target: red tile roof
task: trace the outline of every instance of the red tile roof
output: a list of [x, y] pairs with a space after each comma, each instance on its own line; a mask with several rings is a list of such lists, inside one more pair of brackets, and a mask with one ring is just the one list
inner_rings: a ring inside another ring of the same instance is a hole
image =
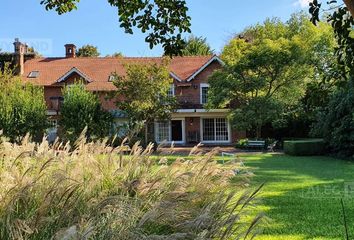
[[[125, 57], [121, 58], [39, 58], [26, 61], [24, 66], [25, 71], [22, 78], [26, 81], [29, 81], [37, 85], [48, 86], [57, 85], [57, 80], [74, 68], [79, 69], [79, 71], [89, 78], [91, 82], [88, 83], [87, 88], [93, 91], [107, 91], [115, 89], [114, 85], [110, 82], [108, 80], [111, 73], [116, 72], [120, 75], [124, 75], [125, 73], [124, 65], [133, 63], [137, 64], [160, 63], [163, 59], [159, 57], [151, 58], [130, 58]], [[177, 77], [183, 81], [187, 79], [212, 59], [213, 56], [194, 56], [192, 57], [176, 57], [171, 59], [169, 68]], [[28, 76], [31, 71], [39, 71], [39, 77], [35, 78], [28, 78]]]

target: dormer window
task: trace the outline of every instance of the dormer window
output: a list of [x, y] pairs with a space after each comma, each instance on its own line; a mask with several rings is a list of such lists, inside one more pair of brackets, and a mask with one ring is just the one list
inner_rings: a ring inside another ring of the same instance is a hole
[[39, 71], [31, 71], [28, 76], [28, 78], [35, 78], [39, 77]]
[[113, 82], [115, 80], [115, 76], [114, 75], [110, 75], [108, 79], [109, 82]]

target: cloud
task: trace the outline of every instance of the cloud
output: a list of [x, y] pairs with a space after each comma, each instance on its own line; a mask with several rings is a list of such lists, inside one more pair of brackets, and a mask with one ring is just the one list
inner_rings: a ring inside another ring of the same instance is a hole
[[302, 8], [305, 8], [309, 6], [309, 2], [311, 2], [311, 0], [298, 0], [292, 5], [297, 6], [298, 6]]

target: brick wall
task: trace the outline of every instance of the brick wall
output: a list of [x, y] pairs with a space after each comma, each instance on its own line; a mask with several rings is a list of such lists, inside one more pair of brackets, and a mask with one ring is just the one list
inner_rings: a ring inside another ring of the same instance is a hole
[[199, 104], [201, 109], [203, 105], [200, 105], [200, 84], [202, 83], [206, 83], [208, 82], [208, 78], [213, 72], [214, 71], [221, 68], [221, 66], [219, 62], [215, 61], [212, 63], [199, 74], [190, 82], [190, 86], [185, 86], [186, 84], [185, 83], [181, 83], [175, 80], [174, 82], [175, 84], [175, 91], [178, 102], [184, 105], [186, 105], [185, 108], [195, 108], [194, 106]]
[[[81, 79], [80, 75], [74, 73], [63, 83], [59, 83], [55, 85], [49, 86], [45, 86], [44, 89], [44, 95], [47, 106], [49, 110], [53, 109], [52, 103], [50, 99], [52, 97], [61, 97], [63, 96], [62, 91], [63, 87], [67, 84], [72, 84], [78, 81]], [[101, 103], [103, 109], [108, 110], [112, 110], [116, 109], [116, 105], [115, 104], [116, 100], [111, 98], [108, 92], [99, 92], [97, 93]]]

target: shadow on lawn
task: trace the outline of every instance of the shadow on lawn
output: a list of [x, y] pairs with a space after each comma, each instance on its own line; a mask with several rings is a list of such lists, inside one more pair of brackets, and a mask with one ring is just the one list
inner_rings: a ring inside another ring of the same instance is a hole
[[340, 199], [344, 199], [350, 235], [350, 239], [354, 239], [354, 164], [349, 162], [327, 157], [294, 157], [283, 155], [258, 155], [251, 157], [244, 157], [247, 166], [251, 168], [255, 175], [253, 179], [253, 184], [258, 185], [263, 182], [266, 182], [262, 195], [262, 201], [260, 207], [264, 209], [265, 213], [270, 219], [269, 223], [264, 228], [263, 235], [259, 238], [271, 239], [344, 239], [345, 234]]

